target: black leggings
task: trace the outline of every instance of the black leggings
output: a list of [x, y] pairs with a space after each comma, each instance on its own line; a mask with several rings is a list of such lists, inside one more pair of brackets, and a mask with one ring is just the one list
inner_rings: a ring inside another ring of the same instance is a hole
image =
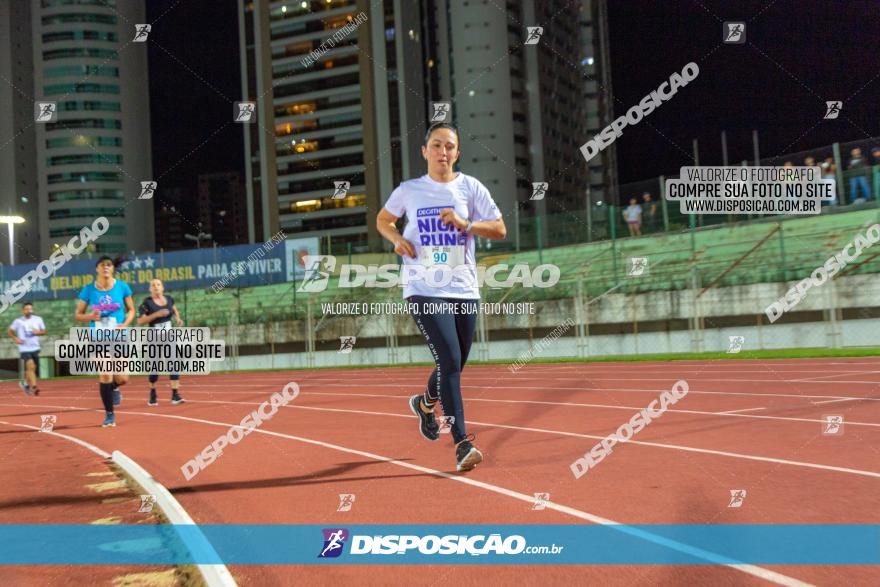
[[99, 391], [103, 406], [107, 413], [114, 413], [113, 396], [113, 391], [115, 384], [111, 382], [112, 383], [99, 383]]
[[413, 317], [429, 346], [435, 362], [435, 367], [429, 378], [425, 394], [427, 403], [432, 404], [439, 399], [444, 415], [455, 417], [451, 427], [451, 433], [456, 444], [466, 437], [460, 380], [461, 372], [468, 358], [476, 325], [479, 300], [442, 298], [421, 296], [410, 296], [407, 301], [411, 304]]
[[[157, 382], [159, 378], [159, 374], [155, 373], [150, 374], [148, 378], [151, 386]], [[171, 381], [175, 381], [180, 379], [179, 373], [170, 373], [169, 377]]]

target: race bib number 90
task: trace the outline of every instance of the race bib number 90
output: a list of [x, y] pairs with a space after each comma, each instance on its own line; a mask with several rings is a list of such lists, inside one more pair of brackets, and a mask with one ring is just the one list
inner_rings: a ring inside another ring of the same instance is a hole
[[426, 267], [432, 267], [438, 265], [446, 265], [452, 267], [457, 267], [465, 263], [465, 249], [464, 245], [451, 245], [449, 246], [424, 246], [420, 247], [420, 263]]

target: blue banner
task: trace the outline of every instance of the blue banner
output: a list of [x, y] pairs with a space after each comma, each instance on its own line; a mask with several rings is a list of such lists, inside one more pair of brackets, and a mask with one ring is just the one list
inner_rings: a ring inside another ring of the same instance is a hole
[[[216, 291], [229, 287], [250, 287], [299, 280], [305, 275], [303, 260], [305, 255], [318, 255], [318, 238], [309, 238], [272, 241], [258, 245], [242, 245], [160, 253], [150, 253], [127, 256], [128, 261], [116, 271], [116, 277], [129, 284], [134, 292], [147, 292], [151, 279], [162, 279], [168, 292], [191, 288], [212, 288]], [[24, 300], [73, 299], [83, 287], [96, 279], [95, 262], [100, 255], [93, 255], [90, 259], [81, 254], [65, 263], [57, 255], [54, 261], [47, 260], [42, 271], [44, 277], [53, 268], [50, 276], [42, 278], [36, 270], [39, 264], [0, 266], [0, 289], [9, 304]], [[21, 288], [12, 285], [34, 271], [36, 278], [24, 288], [27, 292], [20, 294]]]
[[880, 565], [880, 525], [421, 525], [316, 525], [0, 525], [0, 564], [457, 564], [589, 564], [688, 565], [693, 564]]

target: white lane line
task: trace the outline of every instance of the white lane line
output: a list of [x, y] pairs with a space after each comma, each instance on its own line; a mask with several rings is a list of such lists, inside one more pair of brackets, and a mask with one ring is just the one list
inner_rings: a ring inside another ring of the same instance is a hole
[[[472, 383], [472, 378], [468, 377], [467, 382], [468, 387], [477, 387], [481, 389], [496, 389], [509, 392], [519, 390], [535, 390], [547, 392], [566, 391], [597, 392], [658, 393], [669, 390], [665, 388], [618, 388], [588, 387], [561, 387], [555, 386], [548, 389], [547, 385], [539, 386], [495, 386]], [[880, 398], [829, 395], [790, 394], [711, 391], [701, 391], [690, 389], [689, 394], [709, 395], [761, 397], [819, 398], [826, 399], [841, 399], [845, 398], [860, 399], [871, 401], [880, 401]], [[308, 380], [309, 383], [348, 388], [355, 387], [379, 387], [385, 389], [396, 386], [401, 387], [424, 387], [425, 383], [424, 377], [411, 382], [397, 381], [382, 383], [354, 382], [350, 379], [336, 379], [331, 382], [323, 380]], [[223, 385], [219, 386], [228, 389], [230, 385]], [[497, 382], [497, 376], [492, 382]]]
[[[800, 379], [795, 379], [790, 381], [797, 382], [812, 382], [817, 380], [821, 380], [835, 377], [839, 377], [847, 375], [861, 375], [875, 373], [880, 373], [880, 371], [873, 370], [871, 371], [856, 371], [836, 374], [812, 377]], [[836, 381], [831, 381], [828, 383], [836, 383]]]
[[[624, 382], [647, 381], [656, 383], [658, 379], [669, 377], [692, 378], [700, 383], [714, 382], [729, 383], [760, 383], [783, 384], [789, 383], [822, 384], [836, 383], [847, 384], [880, 384], [880, 380], [867, 381], [858, 380], [815, 381], [795, 379], [751, 379], [729, 378], [713, 378], [703, 377], [698, 373], [689, 373], [679, 371], [677, 375], [671, 374], [661, 374], [651, 377], [621, 377], [603, 376], [587, 373], [574, 374], [570, 377], [555, 376], [554, 379], [561, 380], [567, 379], [593, 382]], [[499, 376], [495, 374], [473, 374], [468, 371], [468, 380], [476, 381], [482, 379], [494, 382], [499, 381]], [[308, 381], [316, 383], [320, 382], [351, 381], [350, 377], [339, 377], [308, 378]], [[533, 379], [539, 381], [546, 381], [550, 374], [542, 373], [535, 373], [534, 377], [525, 377], [519, 374], [515, 378], [521, 380]], [[416, 385], [424, 385], [426, 377], [418, 377]], [[521, 386], [507, 386], [515, 389]], [[504, 380], [513, 382], [514, 378]]]
[[[523, 390], [527, 391], [534, 390], [546, 392], [565, 391], [598, 392], [649, 393], [661, 393], [669, 388], [629, 388], [565, 387], [529, 386], [496, 386], [473, 384], [472, 377], [468, 377], [468, 386], [483, 389], [494, 389], [508, 391]], [[424, 387], [424, 378], [414, 379], [410, 382], [397, 380], [385, 383], [354, 382], [350, 379], [339, 378], [331, 380], [308, 379], [303, 381], [309, 383], [320, 384], [335, 387], [351, 388], [378, 387], [384, 389], [391, 387]], [[708, 395], [760, 397], [812, 398], [825, 399], [857, 399], [869, 401], [880, 401], [878, 397], [860, 397], [829, 395], [789, 394], [711, 391], [702, 391], [690, 389], [689, 394]], [[194, 381], [189, 383], [188, 389], [211, 388], [219, 388], [227, 390], [236, 382], [220, 384], [199, 383]], [[50, 393], [60, 395], [66, 393], [73, 395], [82, 395], [82, 392], [50, 391]], [[261, 379], [259, 385], [265, 385], [267, 389], [274, 385], [273, 381]], [[290, 380], [286, 377], [278, 381], [285, 381]], [[497, 376], [491, 380], [497, 382]]]
[[[736, 410], [721, 412], [675, 409], [670, 408], [664, 413], [675, 413], [705, 415], [721, 415], [748, 418], [815, 423], [825, 423], [822, 419], [799, 418], [779, 416], [761, 416], [749, 414], [739, 414], [735, 412], [767, 409], [765, 408], [751, 408], [744, 410]], [[593, 404], [569, 402], [552, 402], [533, 400], [509, 400], [478, 398], [467, 398], [467, 402], [486, 402], [531, 404], [561, 406], [584, 407], [638, 411], [643, 407], [631, 406], [619, 406], [604, 404]], [[402, 396], [382, 394], [335, 393], [321, 392], [304, 392], [304, 395], [377, 397], [400, 399], [405, 399], [410, 396]], [[880, 423], [856, 422], [846, 422], [851, 425], [874, 427], [880, 427]], [[848, 400], [860, 398], [847, 398]]]
[[[871, 477], [880, 478], [880, 472], [876, 472], [814, 463], [773, 458], [754, 455], [662, 443], [629, 440], [627, 444], [669, 449], [728, 457], [824, 470]], [[589, 439], [602, 440], [604, 436], [593, 435], [548, 429], [508, 425], [467, 420], [467, 424], [496, 428], [534, 432]], [[388, 417], [412, 418], [412, 414], [404, 414], [335, 408], [324, 408], [290, 404], [282, 407], [296, 409], [381, 416]], [[192, 400], [192, 403], [197, 403], [251, 405], [260, 405], [256, 402], [241, 402], [210, 400]]]
[[[596, 524], [606, 525], [612, 529], [701, 559], [713, 564], [729, 567], [776, 584], [788, 587], [812, 587], [810, 584], [777, 572], [754, 565], [748, 564], [723, 562], [731, 558], [661, 536], [571, 507], [548, 501], [545, 507], [570, 516]], [[395, 465], [499, 494], [534, 505], [534, 496], [466, 477], [447, 473], [426, 467], [363, 451], [321, 441], [267, 430], [255, 427], [252, 432], [288, 439]], [[175, 415], [124, 411], [117, 410], [118, 413], [167, 418], [225, 427], [237, 426], [241, 422], [227, 423]], [[63, 408], [62, 406], [49, 406]], [[282, 407], [294, 407], [290, 405]], [[75, 407], [66, 408], [81, 409]]]
[[[111, 459], [111, 454], [87, 442], [71, 436], [53, 431], [44, 431], [43, 434], [47, 434], [62, 438], [80, 445], [85, 448], [106, 459]], [[5, 421], [0, 421], [0, 424], [30, 429], [36, 431], [41, 431], [40, 427], [23, 424], [13, 423]], [[31, 407], [33, 406], [22, 404], [23, 406]], [[47, 406], [50, 407], [59, 407], [57, 406]]]
[[[481, 402], [561, 406], [638, 411], [643, 407], [571, 402], [558, 402], [534, 400], [510, 400], [487, 398], [468, 398], [467, 402]], [[669, 409], [666, 413], [724, 416], [770, 420], [815, 423], [825, 423], [822, 419], [801, 418], [780, 416], [766, 416], [750, 414], [740, 414], [736, 412], [759, 410], [764, 408], [750, 408], [745, 410], [735, 410], [722, 412], [676, 409]], [[395, 399], [407, 399], [409, 395], [376, 394], [341, 392], [313, 392], [302, 392], [307, 395], [367, 397]], [[190, 387], [186, 393], [190, 397], [194, 394], [207, 395], [217, 398], [217, 393], [206, 391], [197, 391]], [[847, 424], [853, 426], [880, 427], [880, 423], [848, 421]], [[68, 398], [81, 395], [76, 392], [59, 392], [56, 396]], [[834, 402], [866, 399], [868, 398], [841, 398], [832, 400]], [[235, 403], [229, 399], [220, 403]], [[810, 402], [814, 403], [826, 403], [824, 402]], [[368, 384], [358, 385], [363, 387]]]
[[831, 403], [847, 401], [855, 401], [860, 398], [842, 398], [838, 399], [828, 400], [817, 402], [809, 402], [812, 404], [817, 405]]
[[[111, 454], [81, 439], [65, 434], [44, 430], [42, 433], [56, 436], [75, 443], [106, 459], [111, 460], [128, 473], [148, 494], [153, 495], [159, 508], [173, 525], [183, 524], [195, 526], [195, 523], [178, 501], [140, 465], [119, 451], [115, 451]], [[198, 569], [208, 587], [236, 587], [236, 584], [227, 568], [224, 564], [196, 564]], [[192, 552], [204, 552], [210, 556], [220, 559], [216, 552], [202, 533], [198, 530], [196, 539], [201, 538], [201, 544], [191, 544], [191, 534], [184, 535], [178, 534], [185, 544], [192, 547]], [[40, 427], [0, 421], [0, 424], [40, 431]], [[90, 410], [77, 408], [84, 411]]]
[[757, 407], [755, 408], [750, 408], [737, 410], [733, 410], [722, 412], [717, 412], [716, 415], [732, 415], [744, 412], [762, 410], [767, 409], [763, 407]]

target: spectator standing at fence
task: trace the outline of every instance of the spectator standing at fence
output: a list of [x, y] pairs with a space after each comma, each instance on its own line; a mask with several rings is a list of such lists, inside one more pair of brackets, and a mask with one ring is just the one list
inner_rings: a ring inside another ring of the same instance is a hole
[[876, 166], [880, 166], [880, 146], [872, 148], [872, 165], [876, 167]]
[[657, 227], [657, 203], [652, 200], [652, 195], [648, 192], [644, 192], [642, 195], [642, 218], [647, 232], [654, 231]]
[[[836, 182], [836, 173], [837, 169], [832, 156], [828, 156], [820, 165], [822, 172], [822, 180]], [[837, 192], [835, 188], [835, 197], [831, 200], [823, 200], [822, 205], [837, 205]]]
[[623, 210], [623, 215], [628, 227], [630, 236], [641, 236], [642, 209], [638, 204], [636, 198], [631, 198], [629, 206]]
[[[851, 150], [851, 158], [848, 164], [850, 192], [850, 197], [851, 203], [864, 203], [866, 199], [870, 197], [870, 189], [867, 178], [868, 164], [860, 148], [856, 147]], [[864, 191], [864, 197], [860, 196], [860, 191]]]

